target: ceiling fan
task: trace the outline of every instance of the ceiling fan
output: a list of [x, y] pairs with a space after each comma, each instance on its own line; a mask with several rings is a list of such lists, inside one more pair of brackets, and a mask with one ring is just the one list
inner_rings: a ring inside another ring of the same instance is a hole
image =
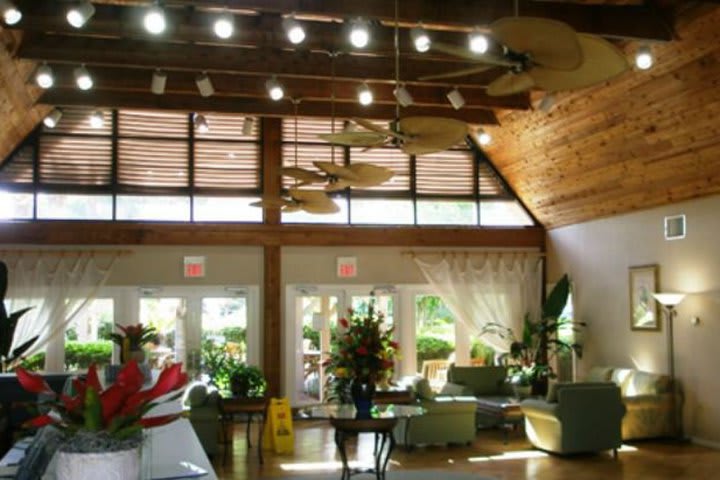
[[313, 214], [331, 214], [340, 211], [338, 205], [327, 196], [324, 191], [318, 190], [304, 190], [294, 187], [289, 189], [286, 196], [266, 197], [259, 201], [251, 204], [253, 206], [265, 208], [281, 208], [283, 213], [291, 213], [301, 211]]
[[500, 19], [489, 25], [490, 36], [494, 41], [493, 49], [483, 54], [475, 54], [458, 46], [434, 42], [431, 47], [438, 51], [462, 58], [478, 64], [478, 66], [456, 71], [421, 77], [422, 81], [461, 77], [482, 72], [496, 67], [505, 68], [506, 72], [488, 84], [487, 93], [493, 96], [511, 95], [535, 88], [551, 92], [584, 88], [610, 79], [630, 68], [627, 60], [621, 51], [609, 42], [598, 36], [578, 33], [571, 27], [563, 22], [541, 18], [515, 16]]

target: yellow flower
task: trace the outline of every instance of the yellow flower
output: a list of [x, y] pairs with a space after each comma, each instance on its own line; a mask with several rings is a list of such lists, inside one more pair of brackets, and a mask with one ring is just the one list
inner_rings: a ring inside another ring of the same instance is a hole
[[345, 378], [347, 375], [347, 369], [343, 367], [340, 367], [335, 369], [335, 376], [339, 378]]

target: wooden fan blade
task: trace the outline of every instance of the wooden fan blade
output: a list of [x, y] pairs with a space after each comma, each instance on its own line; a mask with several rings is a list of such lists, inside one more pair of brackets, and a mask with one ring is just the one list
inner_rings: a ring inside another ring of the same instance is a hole
[[578, 69], [569, 72], [553, 70], [548, 68], [536, 67], [529, 69], [527, 73], [532, 77], [537, 87], [547, 91], [557, 91], [578, 89], [604, 82], [628, 70], [630, 66], [626, 58], [620, 50], [606, 40], [594, 35], [578, 34], [579, 41], [584, 55], [584, 60]]
[[313, 191], [291, 188], [289, 191], [290, 196], [301, 205], [302, 210], [315, 214], [329, 214], [338, 212], [340, 210], [338, 205], [327, 196], [324, 191]]
[[466, 48], [440, 42], [433, 42], [431, 45], [431, 49], [457, 57], [473, 62], [479, 63], [478, 67], [485, 67], [485, 69], [489, 69], [498, 66], [510, 67], [515, 65], [515, 63], [500, 56], [494, 55], [490, 53], [478, 54], [471, 52]]
[[259, 201], [249, 204], [254, 207], [267, 208], [279, 208], [284, 207], [291, 203], [293, 203], [279, 196], [273, 197], [268, 196]]
[[514, 52], [529, 54], [533, 63], [547, 68], [568, 71], [574, 70], [579, 67], [583, 60], [583, 54], [576, 31], [564, 22], [542, 18], [528, 17], [507, 17], [495, 21], [491, 26], [492, 35], [503, 44]]
[[401, 148], [407, 153], [413, 155], [418, 155], [432, 153], [448, 149], [462, 142], [465, 138], [468, 132], [468, 125], [464, 122], [455, 119], [439, 117], [406, 117], [399, 121], [400, 130], [404, 133], [410, 135], [410, 140], [403, 142]]
[[338, 132], [340, 133], [322, 134], [318, 135], [318, 137], [333, 144], [354, 147], [370, 147], [382, 145], [386, 139], [386, 135], [378, 132]]
[[439, 74], [430, 75], [419, 77], [419, 81], [426, 81], [442, 79], [453, 78], [464, 76], [472, 75], [478, 73], [491, 69], [493, 66], [482, 65], [482, 66], [473, 67]]
[[299, 203], [293, 202], [286, 205], [282, 208], [282, 212], [285, 213], [293, 213], [298, 212], [303, 210], [302, 205]]
[[308, 170], [296, 167], [285, 167], [281, 169], [282, 175], [290, 177], [300, 181], [299, 186], [302, 186], [317, 183], [322, 183], [326, 181], [326, 177], [315, 172]]
[[338, 191], [350, 187], [361, 188], [365, 188], [379, 185], [390, 179], [394, 176], [394, 172], [388, 168], [368, 163], [351, 164], [348, 168], [357, 175], [358, 180], [346, 180], [342, 179], [325, 187], [327, 191]]
[[518, 73], [508, 72], [491, 82], [486, 91], [489, 96], [500, 96], [511, 95], [523, 92], [529, 90], [535, 86], [535, 83], [532, 76], [525, 72]]
[[389, 129], [382, 128], [367, 120], [359, 118], [353, 118], [353, 121], [359, 125], [367, 129], [372, 131], [404, 140], [408, 139], [402, 134]]
[[329, 162], [321, 161], [316, 161], [312, 163], [318, 168], [322, 170], [331, 176], [336, 178], [353, 181], [358, 179], [358, 177], [353, 171], [346, 167]]

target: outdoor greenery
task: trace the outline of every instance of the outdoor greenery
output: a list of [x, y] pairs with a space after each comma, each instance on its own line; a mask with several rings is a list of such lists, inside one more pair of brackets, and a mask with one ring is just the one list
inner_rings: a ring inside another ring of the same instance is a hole
[[320, 331], [314, 329], [308, 325], [303, 325], [303, 339], [307, 339], [310, 340], [310, 345], [311, 349], [316, 350], [320, 350]]
[[419, 336], [416, 340], [416, 346], [417, 364], [419, 368], [425, 360], [444, 359], [448, 359], [450, 355], [455, 351], [455, 345], [446, 340], [432, 336]]
[[[113, 345], [111, 341], [103, 340], [93, 342], [89, 342], [65, 341], [65, 370], [70, 371], [87, 369], [94, 362], [98, 367], [109, 364], [110, 365]], [[25, 369], [32, 371], [43, 370], [45, 359], [45, 352], [39, 352], [29, 357], [21, 363]]]
[[215, 385], [225, 397], [231, 395], [251, 397], [262, 397], [265, 393], [267, 385], [261, 371], [256, 367], [248, 365], [242, 361], [238, 352], [230, 348], [226, 344], [222, 344], [210, 339], [202, 340], [201, 357], [202, 370], [209, 378], [211, 384]]

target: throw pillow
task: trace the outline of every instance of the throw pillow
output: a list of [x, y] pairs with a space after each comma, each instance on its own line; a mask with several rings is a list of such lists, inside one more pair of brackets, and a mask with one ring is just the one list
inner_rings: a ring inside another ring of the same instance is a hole
[[419, 399], [424, 400], [430, 400], [434, 399], [435, 395], [430, 386], [429, 380], [425, 378], [421, 378], [415, 385], [415, 390], [417, 395]]
[[461, 396], [467, 394], [469, 389], [465, 386], [448, 382], [443, 387], [441, 390], [440, 395], [455, 396]]

